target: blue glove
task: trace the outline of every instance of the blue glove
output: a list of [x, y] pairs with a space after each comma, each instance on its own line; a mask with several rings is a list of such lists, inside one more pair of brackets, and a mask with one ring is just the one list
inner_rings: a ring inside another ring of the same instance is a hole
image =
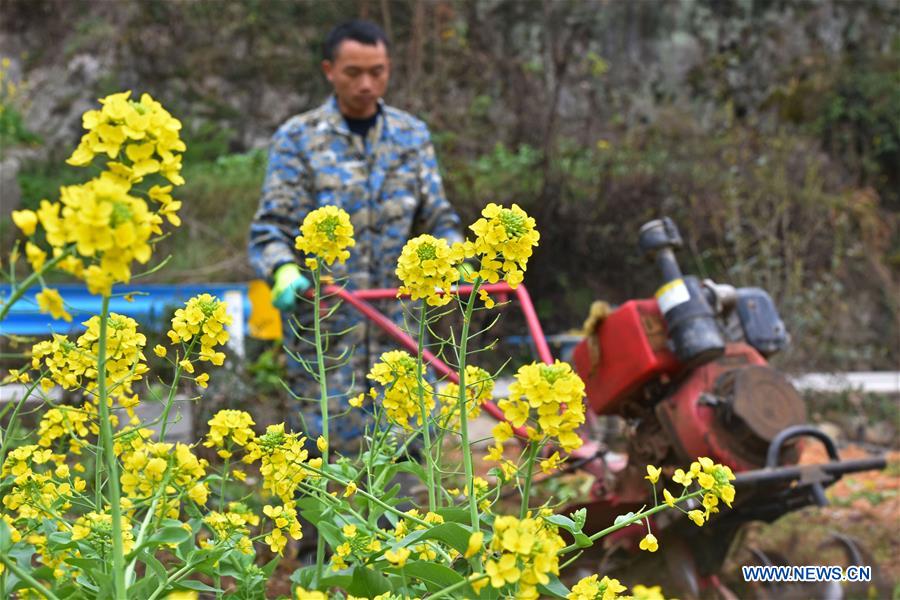
[[286, 263], [277, 269], [274, 275], [274, 285], [271, 294], [272, 303], [278, 309], [285, 312], [292, 311], [295, 307], [297, 294], [304, 294], [311, 286], [311, 282], [302, 274], [298, 265], [291, 263]]

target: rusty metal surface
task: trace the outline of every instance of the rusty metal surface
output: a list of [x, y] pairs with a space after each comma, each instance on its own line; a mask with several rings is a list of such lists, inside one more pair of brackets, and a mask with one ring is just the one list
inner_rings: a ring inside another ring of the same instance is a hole
[[[806, 422], [806, 412], [804, 403], [796, 390], [782, 374], [772, 368], [764, 366], [750, 366], [730, 373], [722, 379], [733, 381], [730, 397], [733, 414], [741, 420], [754, 435], [763, 440], [769, 441], [782, 430], [792, 425], [797, 425]], [[725, 390], [717, 390], [724, 395]]]

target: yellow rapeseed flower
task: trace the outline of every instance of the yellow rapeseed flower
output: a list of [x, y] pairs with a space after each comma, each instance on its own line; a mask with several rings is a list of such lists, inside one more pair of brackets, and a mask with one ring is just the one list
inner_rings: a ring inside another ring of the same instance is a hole
[[348, 248], [355, 246], [354, 230], [347, 212], [340, 208], [332, 205], [328, 205], [312, 211], [305, 217], [300, 227], [300, 235], [295, 238], [295, 247], [305, 253], [318, 256], [329, 266], [336, 261], [344, 263], [350, 254]]
[[61, 297], [57, 289], [46, 288], [35, 296], [40, 310], [42, 313], [50, 313], [54, 319], [62, 319], [68, 322], [72, 321], [71, 315], [66, 311]]
[[358, 489], [357, 484], [351, 481], [348, 484], [343, 494], [343, 497], [351, 497], [355, 494]]
[[250, 414], [244, 411], [225, 409], [217, 412], [208, 422], [210, 428], [203, 446], [223, 448], [227, 439], [239, 446], [245, 446], [256, 437], [251, 427], [255, 424]]
[[430, 413], [434, 405], [434, 393], [430, 384], [424, 380], [424, 365], [419, 372], [419, 377], [416, 376], [417, 365], [416, 360], [408, 352], [396, 350], [383, 353], [366, 377], [384, 386], [383, 406], [389, 420], [407, 429], [411, 429], [410, 419], [414, 417], [421, 425], [421, 414], [419, 406], [419, 386], [421, 382], [426, 412]]
[[658, 542], [656, 537], [653, 534], [649, 533], [641, 540], [639, 546], [641, 550], [645, 550], [651, 552], [656, 552], [658, 549]]
[[392, 550], [388, 550], [384, 553], [384, 557], [391, 563], [399, 567], [403, 567], [410, 556], [410, 550], [406, 548], [398, 548], [396, 551]]
[[24, 210], [18, 211], [14, 210], [11, 214], [14, 224], [21, 230], [24, 235], [29, 237], [33, 235], [36, 229], [38, 222], [37, 214], [31, 210]]
[[575, 430], [585, 421], [584, 403], [583, 398], [585, 394], [583, 382], [567, 363], [557, 361], [552, 365], [534, 363], [521, 367], [516, 374], [515, 381], [509, 388], [509, 397], [497, 403], [508, 420], [514, 427], [521, 427], [529, 420], [535, 421], [539, 427], [535, 433], [556, 439], [563, 451], [572, 452], [583, 444], [582, 440]]
[[41, 248], [29, 241], [25, 246], [25, 252], [26, 258], [34, 271], [39, 271], [45, 263], [47, 257], [47, 253], [41, 249]]
[[484, 532], [478, 531], [471, 534], [468, 541], [467, 548], [464, 554], [464, 558], [470, 558], [482, 550], [484, 538]]
[[425, 299], [428, 304], [434, 306], [443, 306], [451, 301], [451, 288], [459, 280], [459, 272], [451, 258], [451, 250], [447, 241], [425, 234], [409, 240], [404, 246], [398, 261], [396, 273], [401, 282], [397, 294], [409, 294], [412, 300]]
[[517, 205], [507, 208], [491, 203], [482, 210], [482, 217], [469, 227], [476, 235], [475, 242], [468, 242], [456, 247], [455, 258], [477, 255], [481, 258], [480, 269], [477, 274], [481, 279], [494, 284], [502, 278], [511, 286], [515, 287], [522, 282], [528, 259], [532, 253], [532, 248], [538, 244], [540, 236], [535, 227], [535, 221]]
[[[465, 372], [465, 378], [467, 391], [466, 400], [468, 419], [476, 419], [480, 414], [482, 405], [493, 398], [494, 381], [490, 374], [485, 370], [474, 365], [467, 365]], [[446, 419], [447, 426], [457, 422], [459, 415], [459, 386], [455, 383], [448, 383], [443, 392], [439, 394], [441, 408], [440, 415]]]
[[596, 574], [581, 579], [572, 588], [571, 592], [566, 596], [567, 600], [614, 600], [620, 594], [628, 589], [616, 579], [605, 576], [600, 580]]
[[665, 502], [670, 508], [675, 506], [676, 499], [672, 495], [667, 489], [663, 489], [663, 494]]

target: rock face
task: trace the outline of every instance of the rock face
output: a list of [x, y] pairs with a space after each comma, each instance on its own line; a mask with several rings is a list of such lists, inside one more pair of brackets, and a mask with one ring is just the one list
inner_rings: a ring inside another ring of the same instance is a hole
[[[548, 325], [561, 330], [576, 323], [595, 297], [619, 302], [644, 293], [657, 274], [634, 256], [634, 233], [642, 222], [663, 213], [681, 219], [686, 240], [685, 262], [705, 276], [723, 275], [738, 285], [761, 285], [771, 292], [796, 338], [808, 350], [826, 349], [852, 369], [896, 364], [898, 348], [878, 349], [899, 335], [900, 313], [895, 294], [900, 172], [895, 166], [873, 174], [871, 147], [882, 138], [899, 148], [900, 82], [892, 89], [891, 64], [900, 65], [900, 3], [895, 0], [682, 0], [677, 2], [602, 0], [476, 0], [301, 2], [118, 0], [0, 0], [0, 55], [12, 58], [11, 74], [25, 87], [25, 124], [44, 141], [38, 148], [2, 148], [2, 213], [17, 206], [16, 173], [27, 161], [56, 162], [81, 136], [80, 114], [103, 95], [124, 89], [151, 93], [184, 122], [189, 161], [211, 161], [219, 156], [264, 147], [279, 124], [289, 116], [317, 106], [329, 92], [320, 70], [320, 42], [331, 25], [362, 14], [383, 24], [393, 41], [390, 103], [420, 115], [432, 127], [450, 197], [467, 219], [487, 201], [520, 202], [548, 230], [530, 273], [530, 284], [559, 320]], [[857, 99], [847, 112], [862, 111], [823, 134], [819, 118], [840, 109], [843, 97], [827, 106], [822, 99], [835, 89], [836, 73], [854, 75], [863, 60], [872, 64], [885, 57], [885, 66], [867, 80], [844, 79], [845, 96]], [[878, 165], [899, 164], [900, 155], [884, 152]], [[851, 199], [871, 187], [871, 202]], [[798, 360], [818, 359], [814, 351]]]
[[[641, 123], [654, 120], [662, 107], [681, 103], [707, 120], [726, 100], [738, 114], [763, 112], [774, 93], [812, 71], [819, 61], [840, 61], [847, 51], [862, 46], [887, 49], [900, 30], [900, 5], [893, 0], [808, 2], [769, 0], [688, 0], [668, 3], [607, 1], [522, 3], [511, 0], [439, 1], [428, 8], [426, 29], [416, 36], [406, 7], [397, 3], [396, 14], [369, 14], [372, 19], [393, 23], [395, 76], [391, 102], [421, 110], [440, 121], [470, 112], [472, 102], [484, 93], [498, 101], [497, 123], [514, 131], [523, 127], [540, 136], [546, 127], [532, 121], [536, 115], [557, 120], [563, 130], [583, 131], [587, 116]], [[152, 3], [152, 9], [134, 0], [111, 3], [50, 0], [4, 0], [11, 15], [1, 26], [0, 54], [11, 57], [31, 93], [27, 121], [50, 145], [78, 137], [77, 115], [99, 94], [122, 88], [156, 92], [186, 117], [203, 119], [236, 132], [230, 144], [240, 151], [263, 145], [280, 122], [288, 116], [316, 105], [328, 91], [318, 70], [318, 43], [330, 25], [363, 9], [302, 3], [252, 8], [249, 4], [200, 1], [187, 8], [176, 3]]]

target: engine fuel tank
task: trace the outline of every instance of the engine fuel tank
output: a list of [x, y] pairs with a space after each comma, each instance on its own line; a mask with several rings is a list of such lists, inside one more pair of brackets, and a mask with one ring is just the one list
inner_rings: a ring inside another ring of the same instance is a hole
[[621, 305], [597, 326], [596, 331], [576, 346], [573, 357], [576, 370], [586, 384], [587, 403], [596, 414], [617, 414], [624, 403], [633, 397], [643, 385], [655, 378], [674, 375], [683, 367], [674, 353], [669, 349], [666, 324], [656, 299], [631, 300]]

